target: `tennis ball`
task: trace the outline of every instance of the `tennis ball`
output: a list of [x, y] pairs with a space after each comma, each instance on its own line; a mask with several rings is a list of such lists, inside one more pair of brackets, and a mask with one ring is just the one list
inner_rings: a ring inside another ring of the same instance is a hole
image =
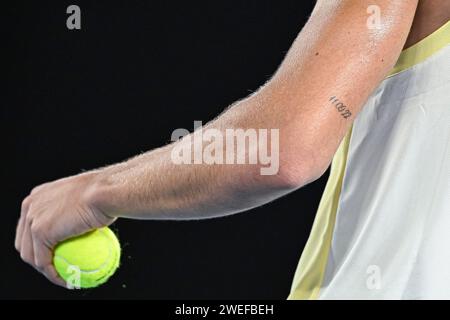
[[111, 229], [104, 227], [64, 241], [58, 244], [54, 251], [53, 264], [60, 277], [66, 281], [68, 287], [73, 288], [90, 288], [95, 287], [106, 282], [119, 266], [120, 256], [121, 250], [119, 241]]

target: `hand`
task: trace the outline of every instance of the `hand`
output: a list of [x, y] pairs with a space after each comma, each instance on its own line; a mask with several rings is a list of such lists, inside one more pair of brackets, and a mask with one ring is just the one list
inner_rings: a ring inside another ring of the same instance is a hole
[[65, 283], [57, 274], [52, 262], [53, 256], [53, 250], [56, 244], [68, 238], [85, 233], [90, 230], [111, 224], [115, 220], [107, 215], [93, 202], [93, 195], [95, 191], [97, 172], [89, 172], [83, 174], [58, 180], [38, 186], [22, 201], [21, 213], [16, 232], [15, 247], [20, 253], [21, 258], [46, 276], [49, 280], [58, 285], [66, 287]]

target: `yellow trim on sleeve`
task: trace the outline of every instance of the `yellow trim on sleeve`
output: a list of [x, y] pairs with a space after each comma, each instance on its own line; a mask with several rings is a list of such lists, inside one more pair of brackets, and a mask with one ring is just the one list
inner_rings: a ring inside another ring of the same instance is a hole
[[326, 267], [333, 234], [335, 222], [346, 164], [352, 129], [351, 128], [339, 147], [333, 159], [330, 175], [321, 200], [309, 239], [301, 257], [293, 282], [291, 293], [287, 299], [316, 299], [319, 295], [320, 288], [323, 282]]
[[450, 21], [449, 21], [437, 30], [425, 38], [407, 49], [403, 50], [395, 66], [391, 72], [389, 76], [393, 76], [414, 66], [424, 61], [431, 56], [446, 46], [450, 44]]

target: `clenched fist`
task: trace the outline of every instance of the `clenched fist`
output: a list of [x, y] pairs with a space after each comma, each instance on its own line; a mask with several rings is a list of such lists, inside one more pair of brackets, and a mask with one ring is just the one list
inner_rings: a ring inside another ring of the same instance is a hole
[[20, 252], [21, 258], [46, 276], [49, 280], [58, 285], [65, 286], [64, 282], [57, 274], [52, 264], [53, 250], [56, 244], [68, 238], [85, 233], [89, 230], [109, 225], [115, 220], [110, 217], [95, 203], [94, 197], [98, 172], [88, 172], [41, 185], [33, 189], [31, 193], [22, 202], [20, 218], [17, 227], [15, 242], [16, 249]]

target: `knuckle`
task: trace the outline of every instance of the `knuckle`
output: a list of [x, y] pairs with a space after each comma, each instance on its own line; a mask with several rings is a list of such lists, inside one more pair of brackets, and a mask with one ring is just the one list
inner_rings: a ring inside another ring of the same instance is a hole
[[31, 195], [35, 194], [43, 189], [47, 184], [48, 183], [46, 183], [36, 186], [32, 189], [30, 194], [33, 194]]
[[38, 241], [40, 245], [47, 247], [50, 247], [54, 245], [58, 241], [55, 241], [53, 235], [52, 237], [51, 227], [52, 226], [47, 223], [45, 223], [34, 221], [30, 227], [31, 233], [34, 239]]
[[42, 230], [41, 224], [36, 222], [37, 221], [32, 221], [31, 224], [30, 229], [33, 235], [35, 236], [39, 236], [41, 234]]
[[25, 218], [26, 223], [32, 225], [33, 223], [34, 218], [34, 214], [32, 212], [28, 212]]
[[49, 242], [45, 240], [47, 239], [46, 232], [47, 229], [45, 225], [41, 223], [37, 223], [35, 222], [31, 224], [30, 228], [33, 238], [34, 238], [42, 243], [44, 243]]
[[35, 187], [31, 190], [30, 194], [33, 195], [38, 192], [41, 188], [40, 186], [37, 186]]
[[38, 270], [42, 272], [44, 272], [45, 271], [46, 263], [40, 259], [38, 259], [35, 261], [35, 265]]
[[24, 198], [21, 204], [21, 206], [22, 212], [26, 211], [29, 206], [30, 205], [32, 200], [31, 197], [32, 196], [28, 196]]
[[21, 250], [20, 255], [21, 259], [26, 262], [28, 263], [32, 262], [31, 261], [28, 255], [24, 253], [26, 252], [22, 251]]

